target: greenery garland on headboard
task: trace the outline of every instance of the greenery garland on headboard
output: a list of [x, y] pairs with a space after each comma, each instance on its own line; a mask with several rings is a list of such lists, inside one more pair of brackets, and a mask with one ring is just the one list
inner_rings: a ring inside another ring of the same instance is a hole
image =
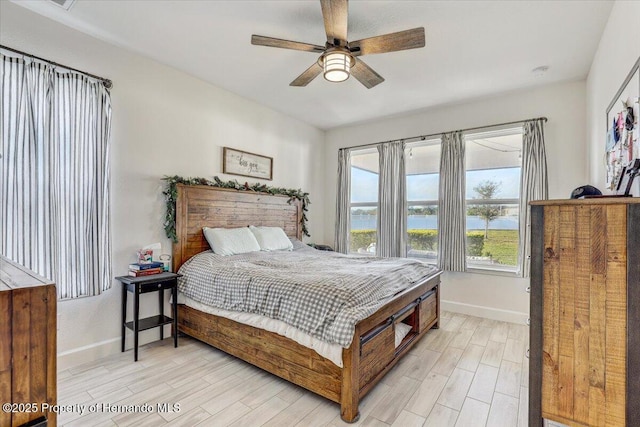
[[176, 227], [176, 212], [177, 184], [192, 185], [205, 185], [214, 187], [235, 189], [239, 191], [249, 191], [265, 193], [273, 195], [282, 195], [289, 196], [289, 202], [294, 199], [300, 200], [302, 205], [302, 217], [301, 221], [302, 231], [305, 236], [310, 236], [306, 225], [307, 221], [306, 213], [310, 204], [309, 193], [304, 192], [300, 189], [290, 189], [275, 187], [270, 187], [266, 185], [258, 183], [250, 185], [248, 183], [240, 184], [237, 180], [223, 181], [216, 176], [213, 181], [203, 178], [185, 178], [178, 176], [166, 176], [162, 179], [167, 182], [167, 187], [163, 192], [166, 202], [166, 212], [164, 226], [166, 235], [175, 243], [177, 243]]

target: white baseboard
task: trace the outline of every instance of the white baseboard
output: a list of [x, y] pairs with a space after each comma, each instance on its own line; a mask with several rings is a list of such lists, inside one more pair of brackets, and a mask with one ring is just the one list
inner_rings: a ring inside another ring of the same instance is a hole
[[86, 363], [117, 353], [121, 351], [121, 339], [120, 337], [108, 340], [77, 348], [59, 353], [57, 356], [57, 370], [60, 371]]
[[530, 314], [526, 313], [481, 306], [468, 304], [452, 301], [441, 300], [441, 310], [464, 314], [481, 317], [502, 321], [520, 324], [526, 324]]
[[[89, 345], [58, 353], [57, 358], [57, 370], [60, 371], [86, 363], [91, 362], [116, 353], [120, 352], [121, 338], [119, 337]], [[441, 300], [441, 309], [447, 311], [514, 323], [525, 324], [529, 316], [527, 313], [505, 310], [482, 306], [467, 304], [453, 301]], [[141, 339], [140, 346], [148, 341]]]
[[[105, 357], [120, 353], [121, 351], [121, 337], [114, 338], [63, 351], [57, 354], [57, 370], [60, 371], [98, 360]], [[139, 347], [158, 340], [157, 332], [158, 330], [154, 328], [153, 330], [141, 331], [139, 337]], [[131, 351], [131, 359], [133, 362], [133, 334], [127, 332], [126, 351]], [[169, 326], [165, 326], [165, 337], [170, 336]]]

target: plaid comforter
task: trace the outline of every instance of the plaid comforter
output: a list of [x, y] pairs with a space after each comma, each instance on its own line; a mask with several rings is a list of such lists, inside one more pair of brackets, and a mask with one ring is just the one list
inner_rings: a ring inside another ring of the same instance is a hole
[[438, 272], [437, 268], [415, 260], [396, 258], [378, 258], [358, 256], [349, 256], [333, 252], [315, 250], [299, 242], [294, 242], [294, 251], [258, 252], [229, 256], [221, 256], [209, 251], [198, 254], [185, 263], [179, 271], [183, 276], [178, 279], [178, 289], [192, 299], [217, 308], [258, 314], [283, 321], [321, 340], [346, 347], [350, 345], [358, 322], [372, 314], [396, 295], [421, 280]]

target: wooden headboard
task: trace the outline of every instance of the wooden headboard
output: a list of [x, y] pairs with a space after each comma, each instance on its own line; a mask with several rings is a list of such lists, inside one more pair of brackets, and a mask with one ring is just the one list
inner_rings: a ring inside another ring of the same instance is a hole
[[203, 227], [220, 228], [232, 228], [245, 227], [250, 225], [261, 226], [274, 226], [281, 227], [289, 237], [302, 238], [302, 214], [300, 201], [296, 199], [289, 202], [289, 197], [248, 191], [240, 191], [232, 189], [224, 189], [208, 186], [177, 184], [176, 213], [176, 233], [178, 242], [173, 244], [173, 271], [177, 272], [181, 265], [194, 255], [210, 248], [202, 232]]

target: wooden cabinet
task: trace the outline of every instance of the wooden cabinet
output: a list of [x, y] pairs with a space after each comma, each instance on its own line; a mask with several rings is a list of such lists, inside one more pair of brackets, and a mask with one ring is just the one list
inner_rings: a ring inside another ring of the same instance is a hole
[[56, 426], [56, 413], [42, 410], [45, 403], [51, 406], [56, 405], [56, 304], [57, 300], [55, 285], [38, 276], [26, 269], [0, 256], [0, 400], [3, 404], [8, 403], [15, 404], [11, 411], [0, 411], [0, 426], [19, 426], [45, 417], [49, 426]]
[[543, 418], [574, 426], [640, 426], [640, 299], [640, 198], [599, 198], [597, 199], [533, 202], [531, 210], [532, 257], [531, 262], [531, 304], [529, 410], [529, 426], [541, 426]]

